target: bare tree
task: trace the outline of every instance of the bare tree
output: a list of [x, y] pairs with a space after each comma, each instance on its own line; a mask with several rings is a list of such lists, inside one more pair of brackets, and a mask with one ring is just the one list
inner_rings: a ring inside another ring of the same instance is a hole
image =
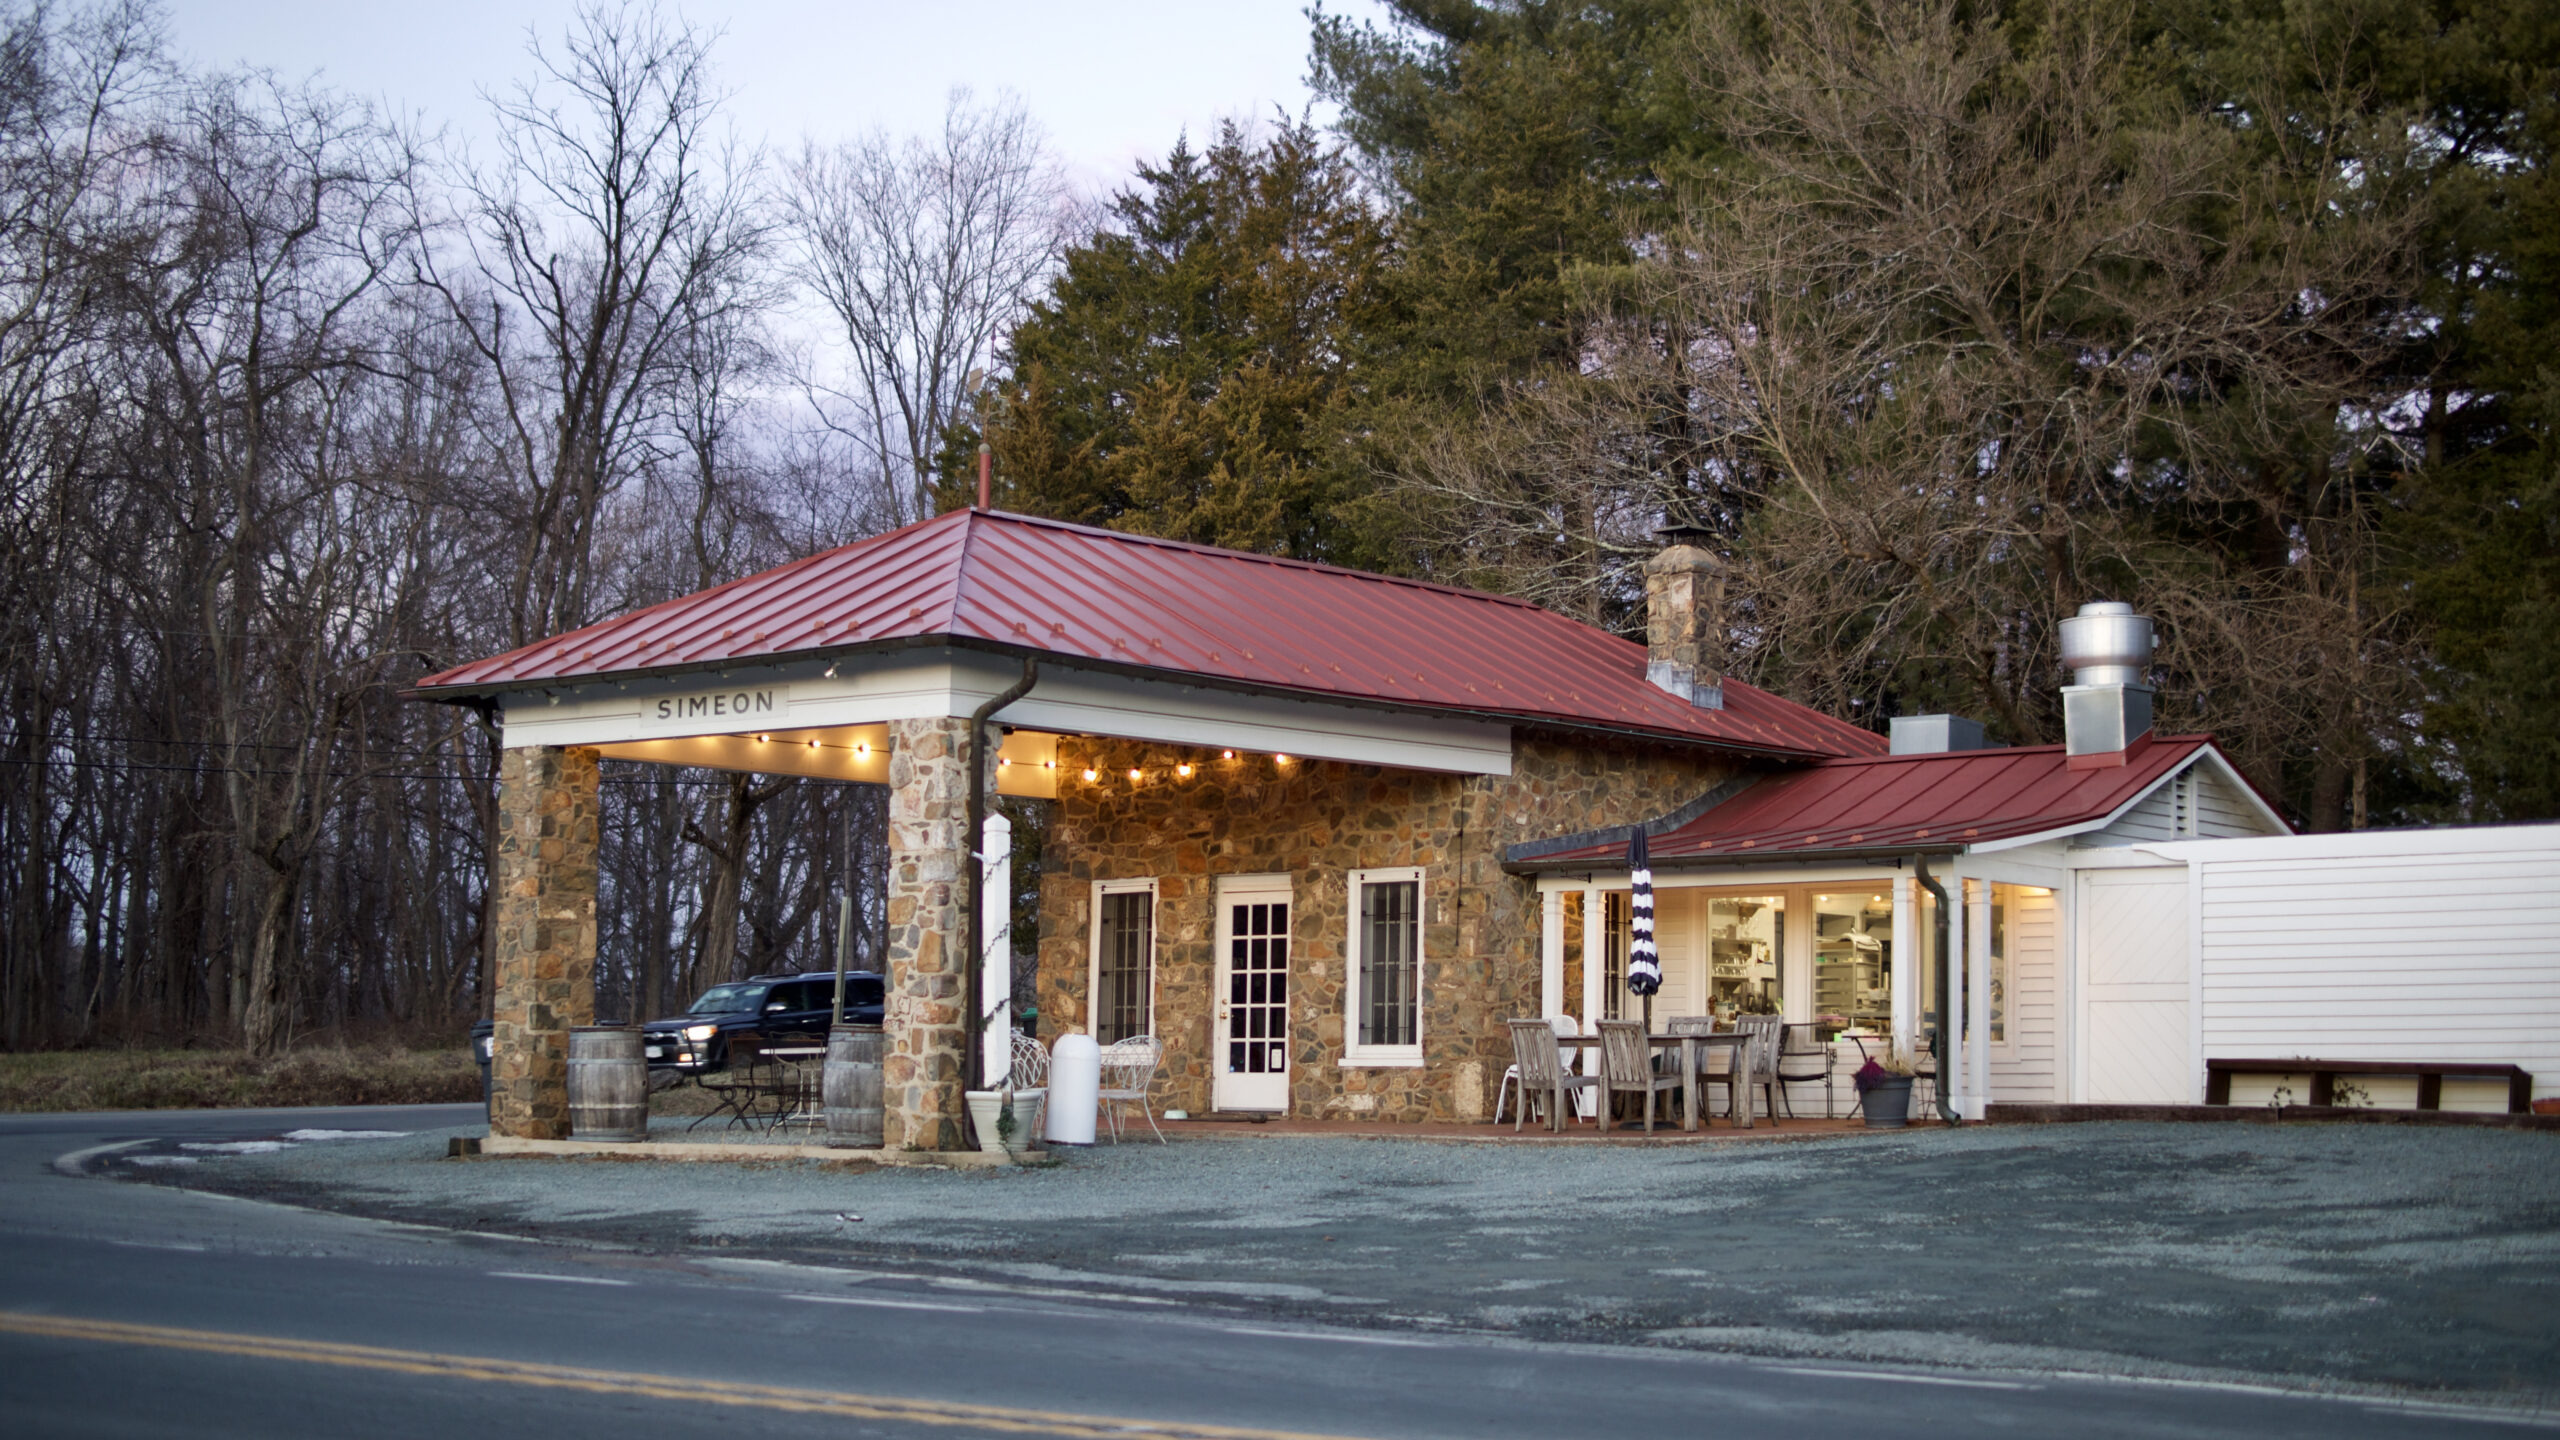
[[1441, 524], [1448, 554], [1533, 593], [1631, 598], [1631, 569], [1657, 516], [1722, 530], [1735, 562], [1734, 661], [1748, 674], [1839, 713], [1946, 706], [1977, 711], [2013, 741], [2045, 739], [2056, 725], [2053, 625], [2089, 597], [2131, 598], [2169, 620], [2170, 723], [2205, 723], [2268, 775], [2283, 755], [2350, 745], [2341, 716], [2385, 710], [2393, 616], [2358, 579], [2378, 564], [2359, 493], [2375, 484], [2368, 416], [2391, 399], [2389, 364], [2417, 211], [2395, 181], [2388, 137], [2357, 121], [2352, 91], [2253, 96], [2252, 113], [2296, 117], [2280, 136], [2177, 105], [2140, 77], [2124, 15], [2094, 2], [2052, 8], [2031, 28], [1950, 0], [1882, 8], [1811, 0], [1746, 25], [1706, 25], [1689, 68], [1736, 156], [1671, 233], [1639, 238], [1645, 264], [1590, 288], [1592, 337], [1578, 372], [1544, 376], [1407, 459], [1408, 487]]
[[645, 465], [666, 432], [667, 379], [697, 326], [762, 298], [751, 276], [768, 234], [754, 200], [755, 158], [723, 144], [713, 129], [722, 97], [712, 86], [708, 37], [643, 7], [583, 6], [558, 52], [530, 43], [540, 78], [491, 103], [499, 123], [500, 164], [469, 179], [458, 254], [427, 248], [417, 272], [493, 371], [503, 427], [491, 449], [508, 463], [516, 538], [501, 585], [509, 603], [509, 641], [519, 644], [587, 621], [594, 582], [593, 545], [604, 504]]
[[851, 385], [811, 385], [836, 425], [859, 439], [887, 484], [892, 520], [902, 524], [931, 514], [935, 456], [992, 358], [997, 339], [1079, 228], [1069, 189], [1035, 124], [1011, 101], [976, 110], [965, 89], [952, 92], [940, 136], [897, 141], [883, 133], [825, 148], [808, 142], [790, 171], [785, 201], [798, 244], [796, 275], [830, 312], [853, 359]]

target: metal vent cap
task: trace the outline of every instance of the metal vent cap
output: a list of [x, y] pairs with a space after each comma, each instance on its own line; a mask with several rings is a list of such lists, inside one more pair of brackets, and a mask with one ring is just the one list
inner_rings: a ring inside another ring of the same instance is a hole
[[2152, 619], [2135, 613], [2128, 603], [2100, 601], [2084, 604], [2075, 617], [2063, 620], [2059, 626], [2062, 663], [2075, 672], [2075, 683], [2082, 685], [2140, 685], [2156, 646]]

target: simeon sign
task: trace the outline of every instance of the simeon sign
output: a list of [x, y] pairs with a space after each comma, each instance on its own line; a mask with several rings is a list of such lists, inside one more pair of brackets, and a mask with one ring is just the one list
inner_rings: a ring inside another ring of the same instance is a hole
[[770, 715], [778, 711], [778, 689], [768, 688], [663, 697], [656, 701], [653, 718], [660, 721], [742, 718]]

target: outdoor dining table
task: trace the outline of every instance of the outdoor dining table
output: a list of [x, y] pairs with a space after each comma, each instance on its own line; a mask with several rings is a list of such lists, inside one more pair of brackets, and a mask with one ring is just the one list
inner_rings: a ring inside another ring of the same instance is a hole
[[825, 1057], [824, 1045], [769, 1047], [762, 1052], [762, 1058], [776, 1066], [770, 1085], [775, 1101], [775, 1113], [768, 1130], [790, 1125], [816, 1125], [823, 1122], [819, 1064]]
[[[1656, 1051], [1679, 1050], [1684, 1102], [1682, 1129], [1697, 1130], [1703, 1122], [1698, 1096], [1702, 1077], [1701, 1063], [1707, 1051], [1719, 1048], [1738, 1051], [1754, 1037], [1744, 1031], [1720, 1031], [1707, 1034], [1650, 1034], [1647, 1041]], [[1748, 1086], [1742, 1082], [1729, 1062], [1727, 1069], [1729, 1098], [1727, 1118], [1735, 1128], [1753, 1128]], [[1598, 1045], [1601, 1037], [1596, 1034], [1556, 1037], [1560, 1049], [1587, 1050]], [[1601, 1119], [1605, 1130], [1607, 1123], [1605, 1114]]]

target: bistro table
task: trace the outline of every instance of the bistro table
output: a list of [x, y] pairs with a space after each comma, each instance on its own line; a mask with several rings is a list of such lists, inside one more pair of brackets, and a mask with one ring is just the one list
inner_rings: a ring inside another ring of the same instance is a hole
[[[1739, 1051], [1754, 1038], [1746, 1032], [1729, 1030], [1705, 1034], [1652, 1034], [1646, 1038], [1656, 1051], [1679, 1050], [1684, 1102], [1682, 1129], [1695, 1131], [1703, 1122], [1699, 1101], [1704, 1053], [1714, 1049]], [[1754, 1127], [1748, 1087], [1729, 1060], [1726, 1071], [1729, 1095], [1727, 1118], [1736, 1129]], [[1601, 1037], [1596, 1034], [1556, 1037], [1560, 1049], [1587, 1051], [1598, 1045]], [[1605, 1112], [1600, 1118], [1603, 1131], [1609, 1127]], [[1739, 1054], [1734, 1060], [1748, 1060]]]
[[820, 1084], [825, 1047], [821, 1045], [766, 1047], [759, 1058], [774, 1065], [774, 1074], [768, 1083], [775, 1102], [775, 1114], [767, 1127], [769, 1131], [789, 1125], [814, 1126], [822, 1122], [823, 1112]]

